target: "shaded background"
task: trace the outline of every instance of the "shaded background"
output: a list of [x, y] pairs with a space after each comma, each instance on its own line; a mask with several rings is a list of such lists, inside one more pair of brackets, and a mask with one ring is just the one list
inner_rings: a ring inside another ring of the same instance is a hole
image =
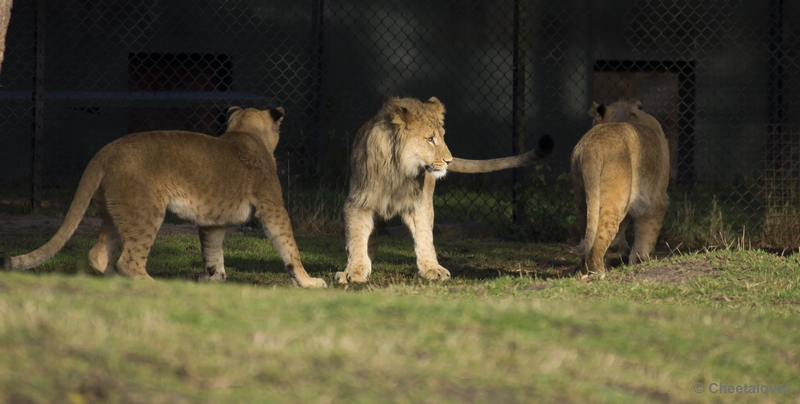
[[570, 236], [574, 215], [567, 163], [573, 146], [592, 124], [587, 113], [593, 101], [608, 102], [620, 97], [640, 98], [648, 112], [660, 119], [670, 143], [672, 165], [670, 193], [675, 211], [691, 207], [693, 214], [723, 214], [730, 228], [771, 245], [797, 246], [800, 229], [798, 223], [800, 132], [798, 127], [800, 4], [782, 0], [688, 1], [469, 1], [403, 0], [395, 2], [309, 0], [305, 2], [181, 0], [104, 1], [96, 0], [36, 0], [14, 3], [0, 85], [0, 209], [13, 213], [65, 211], [86, 163], [103, 145], [130, 132], [160, 129], [183, 129], [218, 135], [224, 130], [224, 110], [230, 105], [287, 108], [277, 155], [286, 203], [295, 225], [312, 232], [341, 232], [341, 209], [348, 185], [348, 148], [357, 130], [389, 96], [438, 97], [446, 106], [447, 143], [455, 156], [476, 159], [499, 157], [531, 149], [542, 133], [553, 135], [557, 147], [544, 166], [484, 175], [451, 174], [437, 184], [436, 222], [488, 221], [500, 235], [539, 241], [564, 241]]

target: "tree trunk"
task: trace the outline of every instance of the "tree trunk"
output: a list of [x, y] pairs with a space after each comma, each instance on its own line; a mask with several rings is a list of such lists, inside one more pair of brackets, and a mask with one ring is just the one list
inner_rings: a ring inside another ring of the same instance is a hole
[[4, 58], [6, 37], [7, 30], [10, 19], [11, 13], [12, 4], [12, 0], [0, 0], [0, 72], [2, 68], [2, 63]]

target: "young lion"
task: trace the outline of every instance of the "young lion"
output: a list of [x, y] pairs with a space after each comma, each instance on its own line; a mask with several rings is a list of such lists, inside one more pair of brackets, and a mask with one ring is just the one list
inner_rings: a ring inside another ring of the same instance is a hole
[[628, 249], [625, 232], [629, 220], [634, 219], [634, 244], [629, 257], [629, 265], [648, 259], [653, 250], [665, 213], [668, 200], [667, 193], [670, 167], [668, 145], [660, 124], [655, 118], [643, 111], [641, 103], [636, 100], [616, 102], [609, 106], [594, 104], [589, 114], [595, 118], [595, 126], [586, 133], [574, 148], [571, 159], [571, 175], [574, 187], [579, 228], [585, 235], [576, 252], [584, 257], [578, 269], [590, 275], [596, 275], [602, 278], [605, 274], [605, 254], [610, 245], [619, 245], [619, 254], [624, 254]]
[[444, 105], [433, 96], [426, 103], [412, 98], [391, 98], [373, 118], [361, 127], [354, 142], [351, 158], [350, 192], [344, 207], [348, 261], [345, 271], [335, 273], [334, 280], [339, 283], [365, 282], [371, 270], [371, 264], [377, 245], [373, 231], [376, 218], [387, 219], [400, 215], [409, 229], [414, 241], [419, 276], [428, 279], [449, 280], [450, 272], [439, 264], [433, 244], [433, 196], [435, 180], [444, 177], [447, 171], [470, 173], [487, 172], [526, 165], [547, 155], [552, 149], [552, 139], [545, 135], [540, 140], [538, 149], [518, 156], [480, 161], [453, 158], [444, 141]]
[[148, 254], [167, 209], [198, 226], [205, 271], [201, 279], [215, 281], [226, 280], [222, 248], [226, 225], [240, 224], [254, 216], [260, 220], [271, 244], [278, 252], [293, 283], [302, 287], [312, 288], [325, 287], [326, 283], [321, 279], [309, 277], [301, 263], [288, 215], [284, 207], [273, 154], [279, 139], [279, 127], [284, 115], [284, 108], [263, 111], [233, 107], [229, 109], [228, 131], [220, 137], [182, 131], [156, 131], [127, 135], [103, 147], [90, 161], [83, 175], [64, 222], [53, 238], [40, 248], [28, 254], [0, 259], [5, 269], [19, 270], [31, 268], [50, 258], [60, 250], [76, 229], [91, 200], [102, 219], [101, 233], [97, 243], [89, 253], [90, 266], [99, 273], [114, 275], [115, 271], [110, 263], [121, 250], [116, 269], [121, 273], [134, 278], [151, 279], [145, 268]]

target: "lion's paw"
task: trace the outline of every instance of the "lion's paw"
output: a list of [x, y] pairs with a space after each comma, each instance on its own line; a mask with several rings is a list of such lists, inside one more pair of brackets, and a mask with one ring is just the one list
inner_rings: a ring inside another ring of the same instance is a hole
[[95, 274], [100, 275], [107, 277], [114, 277], [118, 275], [116, 271], [114, 269], [112, 265], [108, 265], [105, 269], [105, 271], [98, 271], [97, 269], [93, 268], [92, 269], [94, 270]]
[[356, 267], [348, 267], [345, 271], [341, 272], [336, 272], [334, 276], [334, 282], [341, 284], [345, 284], [353, 282], [362, 283], [366, 282], [367, 280], [368, 273], [363, 267], [357, 270], [353, 269], [358, 267]]
[[591, 273], [581, 275], [580, 280], [586, 282], [591, 282], [597, 280], [604, 280], [606, 276], [606, 272], [597, 273], [593, 272], [589, 272]]
[[439, 281], [450, 280], [451, 276], [450, 272], [445, 268], [440, 265], [425, 269], [420, 268], [419, 276], [425, 279], [432, 280], [441, 280]]
[[211, 282], [222, 282], [226, 281], [227, 277], [226, 271], [224, 266], [220, 265], [212, 265], [205, 268], [204, 273], [198, 277], [198, 281]]
[[349, 283], [348, 279], [347, 278], [347, 274], [344, 272], [336, 272], [334, 275], [334, 282], [338, 284], [345, 284]]
[[222, 282], [226, 281], [227, 277], [227, 276], [225, 272], [216, 271], [213, 275], [209, 275], [208, 273], [203, 273], [203, 274], [199, 276], [198, 281], [211, 282]]
[[323, 279], [319, 278], [309, 278], [305, 282], [301, 283], [295, 281], [294, 283], [298, 286], [305, 288], [313, 289], [320, 288], [327, 288], [327, 283]]

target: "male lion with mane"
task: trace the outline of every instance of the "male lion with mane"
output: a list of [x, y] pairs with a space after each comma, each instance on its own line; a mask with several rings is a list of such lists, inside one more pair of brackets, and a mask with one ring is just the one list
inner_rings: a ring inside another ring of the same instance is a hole
[[585, 236], [575, 251], [583, 257], [579, 269], [587, 275], [597, 276], [602, 279], [605, 275], [605, 254], [609, 247], [616, 245], [620, 256], [624, 255], [629, 248], [625, 235], [627, 225], [631, 218], [634, 222], [634, 244], [628, 259], [630, 265], [648, 259], [654, 248], [666, 211], [670, 166], [667, 140], [658, 121], [642, 109], [642, 105], [638, 100], [616, 101], [609, 106], [594, 103], [590, 114], [594, 119], [594, 126], [585, 134], [574, 148], [571, 158], [571, 175], [573, 183], [579, 229]]
[[412, 98], [390, 98], [373, 118], [362, 126], [356, 136], [351, 157], [350, 191], [344, 206], [346, 234], [347, 268], [335, 274], [334, 279], [337, 283], [366, 282], [377, 246], [375, 238], [374, 225], [377, 218], [386, 220], [400, 214], [413, 238], [419, 276], [426, 279], [443, 280], [450, 278], [450, 272], [439, 264], [433, 244], [433, 228], [434, 222], [433, 199], [435, 181], [445, 176], [448, 171], [467, 173], [488, 172], [527, 165], [547, 155], [552, 149], [552, 139], [546, 135], [541, 138], [537, 149], [517, 156], [488, 160], [468, 160], [453, 158], [444, 140], [444, 105], [434, 97], [425, 102]]
[[226, 280], [222, 247], [226, 225], [242, 224], [254, 217], [260, 221], [270, 242], [280, 256], [294, 285], [309, 288], [326, 287], [322, 279], [309, 277], [302, 264], [287, 212], [284, 207], [273, 154], [279, 139], [279, 127], [284, 115], [284, 109], [259, 110], [230, 107], [227, 132], [219, 137], [183, 131], [154, 131], [127, 135], [103, 147], [90, 161], [82, 177], [63, 224], [51, 240], [37, 250], [21, 256], [0, 258], [4, 269], [17, 270], [27, 269], [38, 265], [56, 254], [73, 234], [91, 201], [103, 220], [98, 243], [89, 252], [89, 264], [98, 273], [109, 275], [116, 274], [110, 262], [121, 252], [116, 268], [120, 273], [138, 279], [151, 279], [145, 268], [148, 255], [167, 210], [198, 226], [205, 271], [200, 279], [215, 281]]

